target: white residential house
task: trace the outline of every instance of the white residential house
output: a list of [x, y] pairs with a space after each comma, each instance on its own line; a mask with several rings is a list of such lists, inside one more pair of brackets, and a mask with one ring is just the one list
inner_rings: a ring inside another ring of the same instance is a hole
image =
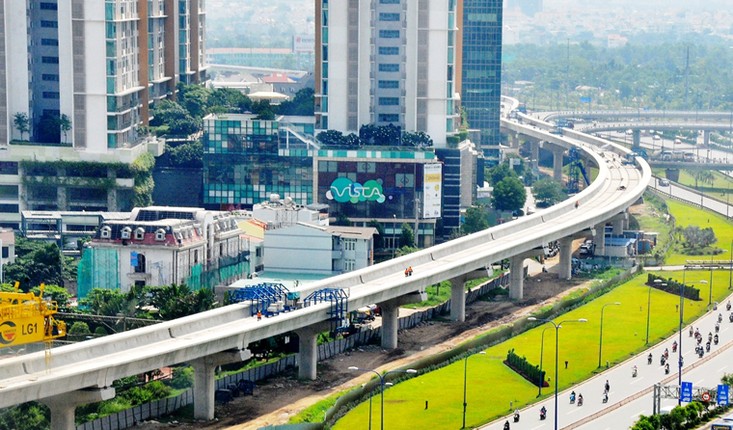
[[250, 245], [243, 230], [239, 227], [233, 214], [227, 212], [209, 211], [198, 208], [147, 207], [134, 209], [128, 220], [113, 220], [104, 222], [92, 239], [85, 247], [79, 267], [79, 297], [83, 298], [92, 288], [118, 289], [125, 293], [134, 285], [156, 285], [185, 284], [195, 290], [209, 288], [247, 277], [250, 273], [249, 251]]
[[265, 269], [269, 271], [311, 274], [339, 274], [359, 269], [373, 264], [374, 243], [373, 235], [377, 234], [377, 229], [369, 227], [319, 226], [300, 222], [293, 226], [265, 231], [265, 253], [264, 257]]

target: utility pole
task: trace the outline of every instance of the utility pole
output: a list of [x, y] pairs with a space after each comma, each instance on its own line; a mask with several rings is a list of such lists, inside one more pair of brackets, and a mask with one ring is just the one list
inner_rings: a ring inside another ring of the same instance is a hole
[[685, 81], [684, 100], [684, 104], [685, 108], [689, 108], [688, 104], [689, 80], [689, 68], [690, 50], [689, 46], [687, 46], [686, 50], [686, 54], [685, 77]]

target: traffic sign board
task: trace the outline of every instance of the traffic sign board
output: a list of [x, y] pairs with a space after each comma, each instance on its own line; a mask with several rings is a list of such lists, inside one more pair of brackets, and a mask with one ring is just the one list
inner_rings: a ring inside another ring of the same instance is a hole
[[717, 396], [716, 400], [718, 405], [720, 405], [724, 406], [729, 404], [729, 386], [727, 385], [722, 385], [722, 384], [717, 386]]
[[680, 396], [682, 402], [691, 402], [692, 400], [692, 396], [693, 386], [692, 382], [684, 382], [683, 380], [681, 387], [681, 392]]
[[709, 392], [704, 392], [701, 397], [704, 402], [709, 402], [711, 398]]

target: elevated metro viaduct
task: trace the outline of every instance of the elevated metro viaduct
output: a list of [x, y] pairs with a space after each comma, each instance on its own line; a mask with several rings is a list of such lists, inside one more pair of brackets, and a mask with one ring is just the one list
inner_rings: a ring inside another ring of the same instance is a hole
[[[190, 363], [195, 367], [194, 414], [197, 419], [209, 420], [214, 418], [214, 369], [219, 364], [241, 360], [248, 355], [247, 348], [252, 342], [288, 332], [299, 334], [299, 377], [316, 378], [316, 335], [330, 322], [329, 303], [321, 303], [259, 321], [252, 315], [246, 302], [122, 333], [53, 349], [49, 357], [42, 352], [0, 360], [0, 408], [37, 399], [50, 406], [53, 430], [72, 430], [75, 406], [115, 396], [112, 382], [118, 379], [179, 363]], [[622, 155], [626, 150], [610, 142], [576, 132], [560, 136], [552, 135], [546, 123], [524, 124], [503, 120], [503, 126], [517, 133], [527, 133], [560, 147], [576, 147], [598, 166], [598, 175], [591, 185], [573, 198], [531, 215], [386, 262], [310, 284], [303, 294], [326, 288], [340, 288], [348, 291], [348, 307], [352, 309], [374, 303], [380, 304], [383, 311], [382, 346], [389, 349], [397, 347], [397, 309], [400, 304], [419, 298], [427, 286], [448, 280], [452, 283], [451, 317], [457, 321], [465, 318], [465, 280], [494, 262], [507, 258], [521, 267], [521, 257], [549, 242], [557, 240], [561, 243], [561, 277], [570, 278], [570, 240], [577, 233], [593, 229], [597, 231], [609, 220], [621, 225], [625, 210], [640, 198], [651, 178], [651, 170], [644, 160], [637, 159], [634, 165], [621, 163]], [[513, 298], [522, 298], [522, 270], [515, 270], [509, 292]], [[404, 277], [404, 269], [413, 266], [414, 276]]]

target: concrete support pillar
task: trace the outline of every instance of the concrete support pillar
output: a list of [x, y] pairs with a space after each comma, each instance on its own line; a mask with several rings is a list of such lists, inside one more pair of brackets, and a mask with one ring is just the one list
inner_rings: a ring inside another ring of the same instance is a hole
[[193, 360], [191, 363], [194, 369], [194, 383], [193, 387], [194, 397], [194, 418], [198, 420], [212, 421], [215, 416], [215, 371], [218, 366], [225, 364], [244, 361], [252, 355], [248, 350], [242, 350], [240, 351], [222, 352]]
[[326, 321], [296, 330], [295, 332], [298, 336], [299, 340], [298, 367], [298, 378], [301, 379], [315, 380], [317, 376], [317, 364], [318, 360], [317, 341], [317, 337], [319, 333], [330, 330], [330, 323]]
[[427, 299], [427, 294], [423, 291], [417, 292], [402, 296], [380, 303], [380, 307], [382, 312], [381, 343], [382, 348], [387, 349], [394, 349], [398, 347], [399, 309], [401, 305], [423, 301]]
[[553, 156], [553, 179], [557, 181], [562, 181], [562, 174], [563, 160], [564, 150], [560, 149], [560, 150], [552, 150]]
[[451, 320], [461, 322], [465, 321], [466, 307], [465, 280], [465, 276], [459, 276], [461, 277], [454, 278], [450, 280], [451, 284], [451, 299], [450, 314]]
[[539, 156], [539, 151], [540, 147], [539, 142], [533, 142], [530, 144], [531, 152], [531, 167], [535, 172], [538, 168]]
[[710, 134], [711, 134], [710, 130], [704, 130], [703, 133], [703, 143], [704, 145], [709, 147], [710, 143]]
[[101, 401], [111, 399], [115, 397], [115, 389], [110, 386], [105, 388], [94, 388], [75, 391], [46, 398], [39, 400], [49, 408], [51, 414], [50, 425], [51, 430], [76, 430], [75, 417], [75, 410], [77, 406]]
[[632, 131], [632, 150], [636, 151], [637, 150], [641, 148], [641, 130], [636, 129]]
[[605, 255], [605, 223], [601, 223], [595, 226], [595, 235], [594, 239], [595, 249], [595, 254], [601, 256]]
[[510, 279], [509, 298], [513, 300], [519, 300], [523, 299], [524, 263], [525, 256], [521, 254], [510, 258]]
[[518, 148], [520, 145], [520, 140], [518, 132], [513, 134], [510, 134], [511, 138], [511, 139], [510, 143], [512, 148]]
[[623, 234], [624, 229], [625, 225], [625, 221], [622, 217], [617, 217], [612, 220], [613, 230], [613, 235], [619, 235]]
[[566, 237], [559, 240], [559, 253], [560, 257], [559, 266], [559, 279], [570, 280], [572, 277], [572, 237]]

